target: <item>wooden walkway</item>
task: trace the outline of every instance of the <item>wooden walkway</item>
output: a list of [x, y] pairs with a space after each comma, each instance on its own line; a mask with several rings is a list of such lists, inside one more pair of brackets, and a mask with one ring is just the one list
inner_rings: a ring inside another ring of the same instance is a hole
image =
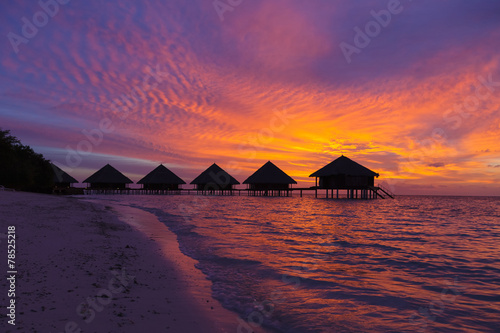
[[276, 190], [253, 190], [249, 189], [217, 190], [203, 190], [189, 189], [167, 190], [124, 189], [110, 190], [106, 189], [83, 189], [84, 195], [176, 195], [194, 195], [217, 196], [239, 196], [243, 195], [248, 196], [279, 197], [290, 197], [297, 192], [301, 198], [305, 192], [314, 192], [315, 198], [322, 197], [321, 193], [323, 192], [326, 199], [375, 199], [379, 198], [386, 199], [395, 197], [395, 195], [387, 189], [379, 185], [371, 187], [358, 189], [324, 189], [316, 187], [295, 188]]

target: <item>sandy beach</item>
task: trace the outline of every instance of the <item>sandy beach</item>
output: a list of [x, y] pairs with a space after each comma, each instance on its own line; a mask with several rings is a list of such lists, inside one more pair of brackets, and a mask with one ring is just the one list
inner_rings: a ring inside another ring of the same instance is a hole
[[8, 227], [15, 226], [15, 274], [7, 274], [8, 268], [2, 263], [3, 276], [14, 276], [14, 294], [8, 294], [13, 282], [3, 278], [0, 283], [3, 312], [12, 311], [5, 308], [13, 299], [15, 303], [15, 317], [4, 316], [0, 325], [5, 332], [225, 332], [249, 331], [243, 329], [237, 315], [221, 307], [219, 303], [211, 297], [210, 282], [194, 267], [195, 261], [180, 252], [175, 236], [151, 214], [137, 209], [100, 202], [86, 202], [80, 199], [18, 192], [0, 192], [0, 243], [2, 256], [7, 257]]

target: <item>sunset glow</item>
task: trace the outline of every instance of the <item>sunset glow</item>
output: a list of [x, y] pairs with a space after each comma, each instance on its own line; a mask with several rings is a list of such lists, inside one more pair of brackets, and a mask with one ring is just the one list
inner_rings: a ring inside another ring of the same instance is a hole
[[[0, 128], [7, 130], [80, 181], [108, 162], [136, 182], [162, 162], [188, 183], [215, 161], [241, 182], [269, 159], [304, 187], [315, 184], [310, 174], [343, 154], [380, 174], [376, 181], [390, 184], [398, 194], [500, 195], [500, 3], [496, 1], [312, 1], [242, 1], [223, 12], [211, 0], [173, 1], [70, 2], [61, 4], [53, 0], [47, 12], [47, 23], [24, 27], [23, 16], [30, 22], [43, 19], [35, 14], [44, 10], [37, 2], [19, 1], [0, 4], [2, 41], [0, 51]], [[339, 45], [343, 42], [356, 46], [356, 27], [363, 29], [382, 11], [389, 11], [390, 6], [397, 8], [377, 34], [372, 30], [369, 43], [347, 58]]]

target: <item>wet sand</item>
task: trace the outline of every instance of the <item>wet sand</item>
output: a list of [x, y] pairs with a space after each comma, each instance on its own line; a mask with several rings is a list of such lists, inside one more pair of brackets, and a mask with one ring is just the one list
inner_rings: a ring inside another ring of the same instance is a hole
[[[16, 238], [16, 255], [15, 326], [8, 323], [10, 317], [4, 316], [0, 325], [6, 332], [227, 332], [249, 331], [242, 328], [236, 314], [221, 307], [219, 303], [211, 297], [210, 282], [194, 267], [195, 261], [180, 252], [175, 235], [153, 215], [142, 210], [104, 202], [88, 202], [80, 199], [18, 192], [0, 192], [0, 247], [7, 249], [7, 226], [15, 226]], [[0, 284], [2, 304], [8, 304], [8, 280], [2, 279]]]

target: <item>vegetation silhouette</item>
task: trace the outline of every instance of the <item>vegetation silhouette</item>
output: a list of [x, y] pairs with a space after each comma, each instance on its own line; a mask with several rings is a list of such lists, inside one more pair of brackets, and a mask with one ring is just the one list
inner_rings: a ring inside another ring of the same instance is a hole
[[19, 139], [11, 135], [9, 130], [2, 130], [0, 127], [0, 185], [17, 190], [24, 191], [47, 193], [51, 193], [54, 186], [53, 175], [53, 171], [49, 160], [45, 159], [42, 154], [35, 153], [31, 147], [22, 144]]

